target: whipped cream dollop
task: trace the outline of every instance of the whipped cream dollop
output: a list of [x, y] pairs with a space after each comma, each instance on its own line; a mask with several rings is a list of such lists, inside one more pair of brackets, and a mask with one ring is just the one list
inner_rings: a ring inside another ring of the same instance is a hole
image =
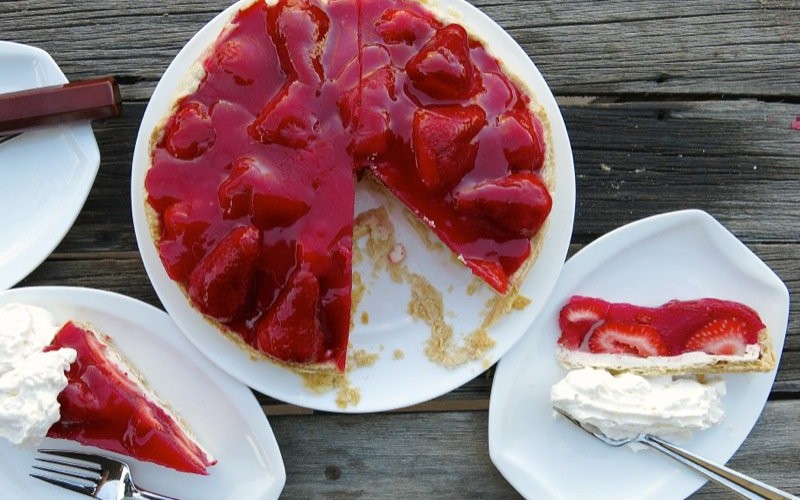
[[57, 399], [58, 395], [67, 385], [66, 371], [77, 356], [74, 349], [61, 349], [45, 352], [41, 349], [50, 344], [59, 327], [51, 313], [43, 308], [21, 304], [0, 305], [0, 436], [15, 445], [34, 446], [45, 437], [48, 430], [60, 417], [60, 407]]
[[719, 422], [723, 417], [722, 399], [726, 391], [724, 380], [702, 383], [693, 378], [674, 378], [669, 376], [653, 378], [648, 378], [628, 373], [613, 375], [604, 369], [583, 368], [571, 371], [559, 382], [551, 388], [551, 400], [553, 405], [580, 421], [594, 426], [610, 437], [618, 439], [633, 437], [644, 432], [673, 440], [686, 440], [696, 431], [705, 429]]

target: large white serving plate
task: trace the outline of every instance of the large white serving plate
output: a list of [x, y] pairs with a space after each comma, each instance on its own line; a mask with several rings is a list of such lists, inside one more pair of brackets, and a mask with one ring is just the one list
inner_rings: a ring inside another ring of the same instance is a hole
[[[21, 303], [39, 306], [51, 311], [58, 322], [74, 321], [87, 324], [111, 337], [115, 345], [139, 370], [153, 390], [189, 425], [198, 440], [219, 462], [209, 469], [209, 476], [180, 473], [164, 467], [123, 457], [131, 466], [134, 479], [143, 488], [174, 497], [212, 500], [249, 498], [266, 500], [278, 497], [285, 483], [285, 470], [277, 444], [262, 410], [249, 389], [206, 359], [187, 340], [164, 312], [131, 298], [100, 290], [64, 287], [34, 287], [13, 289], [0, 294], [0, 304]], [[0, 440], [0, 490], [3, 498], [48, 499], [59, 497], [84, 498], [29, 477], [35, 454], [30, 450], [14, 448], [6, 440]], [[42, 447], [75, 450], [85, 449], [96, 451], [73, 442], [47, 438]]]
[[[99, 150], [89, 121], [27, 131], [20, 136], [0, 144], [0, 231], [0, 291], [9, 288], [24, 278], [51, 253], [67, 233], [84, 204], [96, 176], [100, 161]], [[67, 79], [53, 59], [41, 49], [15, 43], [0, 41], [0, 94], [33, 88], [67, 83]]]
[[[489, 419], [489, 446], [491, 459], [507, 480], [527, 498], [578, 499], [584, 498], [645, 499], [684, 498], [704, 484], [705, 479], [676, 462], [650, 450], [637, 453], [627, 448], [612, 448], [591, 437], [562, 418], [556, 418], [550, 404], [550, 388], [567, 373], [555, 360], [556, 341], [559, 335], [558, 312], [572, 294], [602, 297], [611, 301], [653, 306], [675, 299], [715, 297], [743, 302], [757, 310], [772, 334], [773, 347], [779, 362], [788, 321], [789, 297], [785, 284], [751, 251], [707, 213], [694, 209], [655, 216], [621, 227], [585, 247], [565, 264], [560, 279], [540, 316], [517, 346], [499, 363], [492, 389]], [[769, 373], [724, 375], [728, 391], [722, 403], [726, 416], [719, 425], [695, 435], [684, 445], [693, 452], [724, 464], [744, 441], [761, 413], [776, 375], [775, 369]]]
[[[457, 17], [485, 42], [497, 57], [526, 82], [547, 114], [552, 133], [552, 153], [555, 158], [556, 189], [546, 237], [538, 258], [521, 288], [522, 294], [532, 300], [530, 305], [503, 318], [490, 332], [497, 344], [481, 358], [454, 368], [445, 368], [430, 361], [424, 354], [425, 341], [431, 336], [429, 326], [412, 320], [407, 311], [409, 287], [395, 284], [385, 273], [372, 280], [368, 264], [357, 268], [366, 279], [369, 292], [355, 314], [356, 324], [351, 336], [352, 349], [379, 355], [375, 364], [348, 372], [349, 385], [360, 392], [360, 403], [344, 407], [336, 404], [336, 391], [316, 392], [308, 389], [301, 378], [291, 371], [263, 360], [256, 360], [222, 335], [192, 308], [177, 285], [169, 279], [160, 261], [150, 234], [145, 213], [144, 177], [149, 165], [149, 142], [155, 126], [169, 112], [183, 78], [243, 2], [233, 5], [200, 30], [179, 53], [161, 79], [145, 112], [134, 152], [132, 178], [132, 210], [138, 244], [148, 274], [165, 308], [193, 343], [222, 368], [260, 392], [291, 403], [320, 410], [343, 412], [367, 412], [387, 410], [419, 403], [448, 392], [475, 377], [500, 358], [530, 326], [553, 288], [565, 258], [571, 236], [574, 212], [575, 184], [571, 151], [565, 126], [554, 98], [541, 75], [525, 52], [494, 22], [464, 0], [443, 0], [435, 3], [445, 11]], [[411, 270], [423, 275], [443, 293], [448, 320], [454, 328], [458, 340], [480, 324], [480, 312], [491, 293], [487, 289], [471, 296], [467, 291], [472, 275], [449, 254], [428, 251], [404, 217], [402, 208], [395, 206], [390, 209], [398, 239], [408, 250], [407, 264]], [[372, 192], [358, 188], [357, 211], [386, 203]], [[359, 322], [362, 312], [368, 312], [369, 324]]]

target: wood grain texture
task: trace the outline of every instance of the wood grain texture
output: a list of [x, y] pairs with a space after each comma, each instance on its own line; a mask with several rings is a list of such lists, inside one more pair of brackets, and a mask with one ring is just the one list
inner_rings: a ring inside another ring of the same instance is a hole
[[[762, 417], [729, 465], [796, 494], [800, 493], [800, 338], [800, 154], [800, 133], [790, 125], [800, 114], [800, 3], [796, 0], [700, 1], [472, 0], [474, 4], [508, 30], [537, 65], [557, 97], [571, 138], [578, 194], [570, 256], [601, 235], [626, 223], [667, 211], [698, 207], [709, 212], [759, 256], [786, 283], [791, 295], [789, 326], [776, 381]], [[85, 286], [118, 292], [161, 307], [140, 260], [131, 219], [130, 169], [136, 135], [147, 102], [161, 75], [186, 41], [233, 0], [174, 0], [169, 2], [0, 0], [0, 38], [38, 46], [50, 52], [70, 80], [111, 73], [120, 79], [125, 111], [120, 119], [94, 124], [103, 161], [92, 191], [73, 228], [49, 258], [19, 286], [64, 285]], [[289, 476], [282, 498], [358, 499], [467, 498], [515, 499], [520, 497], [491, 464], [487, 445], [488, 406], [494, 371], [493, 367], [457, 389], [431, 401], [381, 415], [331, 415], [298, 408], [256, 393], [278, 439]], [[722, 488], [709, 484], [691, 497], [698, 499], [729, 498]]]
[[[365, 499], [414, 499], [418, 498], [459, 499], [468, 498], [515, 499], [520, 497], [493, 467], [488, 454], [487, 433], [488, 420], [485, 412], [441, 412], [352, 416], [346, 415], [272, 416], [270, 421], [283, 454], [287, 471], [287, 483], [282, 498]], [[784, 439], [775, 439], [775, 434], [785, 429], [785, 422], [797, 422], [800, 402], [796, 401], [769, 402], [754, 431], [727, 465], [731, 467], [794, 493], [800, 492], [800, 477], [797, 473], [798, 448], [792, 437], [784, 434]], [[718, 486], [708, 484], [691, 498], [728, 499], [731, 495]], [[650, 451], [642, 452], [642, 460], [663, 461], [665, 467], [683, 467]], [[633, 453], [625, 448], [610, 453]]]
[[[617, 1], [599, 2], [576, 0], [482, 0], [472, 2], [509, 32], [535, 62], [557, 95], [658, 94], [688, 94], [783, 97], [800, 95], [800, 81], [796, 78], [800, 48], [800, 34], [796, 28], [800, 7], [796, 1], [705, 2], [697, 0], [682, 2]], [[232, 2], [218, 0], [176, 1], [164, 3], [90, 0], [43, 2], [34, 0], [0, 1], [0, 31], [4, 39], [39, 46], [52, 54], [70, 79], [103, 73], [116, 74], [131, 84], [123, 95], [128, 99], [145, 100], [175, 54], [206, 23]]]

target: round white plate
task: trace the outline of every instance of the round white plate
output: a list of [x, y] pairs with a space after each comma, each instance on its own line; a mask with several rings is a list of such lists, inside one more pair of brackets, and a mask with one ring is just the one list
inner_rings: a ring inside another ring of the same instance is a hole
[[[523, 295], [533, 300], [529, 306], [504, 317], [490, 332], [497, 344], [480, 359], [452, 368], [445, 368], [430, 361], [423, 352], [431, 331], [427, 325], [412, 320], [407, 313], [409, 290], [407, 286], [397, 286], [385, 273], [372, 280], [368, 266], [360, 270], [370, 291], [355, 313], [356, 325], [351, 334], [352, 350], [363, 350], [379, 357], [373, 365], [348, 372], [349, 385], [360, 392], [360, 403], [343, 408], [336, 404], [337, 391], [315, 392], [305, 387], [302, 379], [291, 371], [266, 361], [255, 360], [218, 332], [190, 305], [177, 285], [167, 277], [151, 238], [145, 214], [144, 179], [149, 163], [148, 143], [154, 127], [169, 111], [182, 79], [241, 3], [230, 7], [199, 31], [178, 54], [161, 79], [145, 112], [134, 152], [132, 176], [132, 210], [138, 244], [148, 274], [165, 308], [193, 343], [224, 369], [260, 392], [293, 404], [320, 410], [340, 412], [374, 412], [408, 406], [439, 396], [474, 378], [505, 354], [533, 322], [554, 286], [568, 249], [574, 215], [575, 183], [571, 151], [565, 126], [554, 98], [532, 61], [507, 33], [481, 12], [463, 0], [439, 0], [438, 5], [445, 11], [454, 13], [492, 48], [495, 55], [527, 82], [549, 118], [553, 139], [552, 149], [556, 159], [556, 190], [546, 238], [538, 258], [521, 288]], [[446, 318], [454, 328], [458, 341], [480, 324], [479, 314], [491, 293], [487, 290], [472, 296], [466, 292], [472, 277], [466, 268], [455, 263], [450, 254], [429, 252], [406, 221], [401, 208], [396, 205], [391, 213], [398, 239], [408, 250], [407, 264], [410, 270], [423, 275], [445, 294]], [[369, 191], [357, 187], [357, 211], [382, 203]], [[359, 321], [364, 311], [370, 316], [368, 325]]]
[[[20, 136], [0, 144], [0, 259], [0, 291], [9, 288], [24, 278], [46, 258], [61, 241], [70, 228], [85, 202], [98, 170], [101, 158], [90, 122], [72, 124], [27, 131]], [[67, 79], [52, 58], [41, 49], [0, 40], [0, 93], [12, 92], [38, 87], [66, 83]]]
[[[177, 472], [168, 468], [127, 458], [135, 480], [141, 487], [166, 495], [199, 499], [272, 499], [278, 497], [285, 483], [285, 471], [278, 446], [262, 410], [249, 389], [209, 362], [185, 338], [165, 313], [149, 305], [121, 295], [92, 289], [61, 287], [34, 287], [9, 290], [0, 294], [0, 305], [15, 302], [40, 306], [50, 310], [59, 322], [70, 320], [88, 323], [113, 339], [115, 345], [140, 371], [154, 392], [167, 402], [173, 410], [185, 420], [198, 440], [218, 461], [205, 476]], [[65, 491], [29, 477], [35, 456], [33, 452], [15, 448], [4, 440], [0, 440], [0, 491], [9, 498], [48, 499]], [[43, 447], [76, 450], [85, 448], [77, 443], [47, 438]]]
[[[523, 495], [529, 498], [574, 499], [607, 497], [617, 499], [652, 499], [684, 498], [704, 484], [705, 480], [685, 467], [651, 450], [639, 452], [606, 446], [562, 418], [556, 418], [550, 406], [550, 388], [567, 373], [555, 360], [555, 346], [559, 335], [558, 314], [564, 303], [574, 294], [597, 296], [611, 301], [653, 306], [675, 299], [715, 297], [744, 302], [757, 310], [771, 332], [774, 350], [779, 361], [788, 320], [789, 294], [783, 282], [752, 252], [708, 214], [696, 209], [655, 216], [624, 226], [589, 244], [565, 264], [560, 279], [541, 315], [519, 344], [500, 362], [493, 382], [489, 418], [489, 446], [491, 459], [507, 480]], [[724, 375], [728, 391], [722, 403], [726, 416], [719, 425], [695, 434], [685, 445], [689, 450], [721, 463], [726, 462], [744, 441], [763, 409], [777, 372]]]

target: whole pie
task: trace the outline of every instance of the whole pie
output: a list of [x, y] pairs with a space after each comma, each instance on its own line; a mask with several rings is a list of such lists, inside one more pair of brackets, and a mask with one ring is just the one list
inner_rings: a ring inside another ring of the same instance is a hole
[[151, 163], [145, 181], [149, 218], [158, 253], [170, 278], [178, 283], [196, 309], [257, 353], [302, 368], [344, 368], [351, 318], [351, 271], [355, 186], [364, 176], [377, 181], [435, 234], [472, 272], [500, 294], [512, 294], [536, 255], [536, 245], [551, 209], [551, 159], [548, 154], [546, 123], [527, 90], [461, 24], [429, 10], [422, 2], [403, 0], [279, 0], [268, 4], [260, 0], [242, 6], [199, 62], [202, 76], [178, 99], [151, 139]]

